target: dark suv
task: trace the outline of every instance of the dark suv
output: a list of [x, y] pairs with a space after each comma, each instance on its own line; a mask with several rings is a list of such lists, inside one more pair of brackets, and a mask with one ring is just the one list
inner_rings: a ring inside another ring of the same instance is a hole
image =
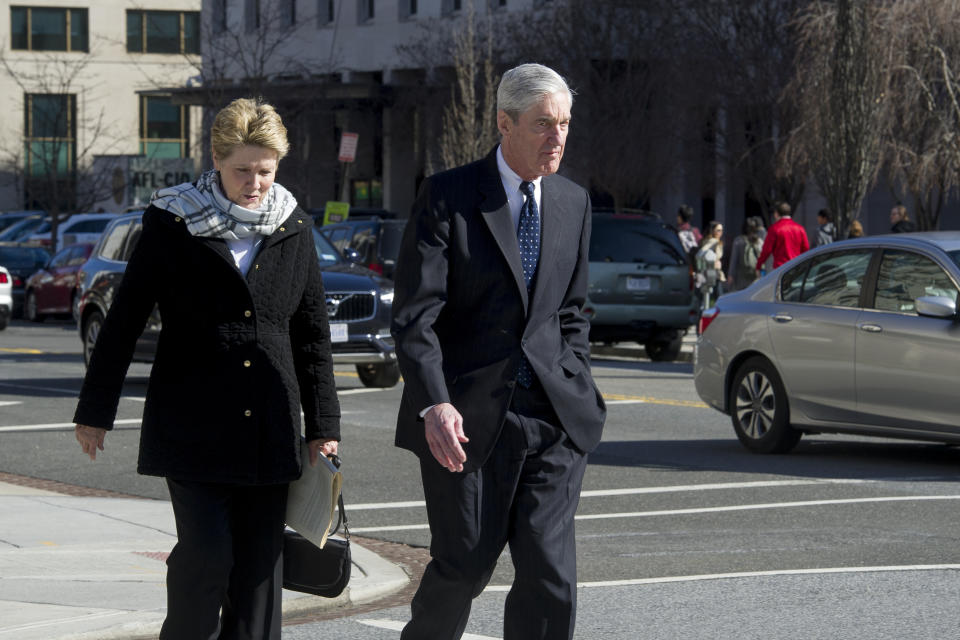
[[370, 217], [366, 218], [349, 219], [345, 222], [326, 225], [317, 228], [344, 256], [349, 248], [358, 252], [360, 262], [369, 268], [389, 278], [393, 277], [402, 236], [406, 223], [406, 219], [387, 219], [379, 217]]
[[621, 214], [595, 212], [592, 221], [592, 232], [589, 253], [589, 288], [587, 309], [591, 314], [590, 340], [600, 342], [636, 341], [643, 344], [651, 360], [670, 361], [677, 357], [681, 348], [682, 338], [690, 326], [695, 324], [698, 316], [698, 304], [691, 265], [674, 228], [664, 223], [654, 214]]
[[[322, 271], [331, 331], [333, 359], [335, 364], [355, 364], [361, 383], [369, 387], [392, 387], [399, 381], [400, 374], [389, 329], [393, 295], [393, 283], [361, 266], [349, 262], [314, 228], [314, 242]], [[142, 211], [119, 216], [107, 227], [79, 274], [80, 289], [77, 310], [78, 329], [84, 346], [84, 361], [88, 362], [104, 319], [121, 280], [128, 260], [140, 235], [142, 224]], [[134, 355], [134, 361], [153, 362], [161, 326], [159, 312], [155, 309], [137, 343]]]

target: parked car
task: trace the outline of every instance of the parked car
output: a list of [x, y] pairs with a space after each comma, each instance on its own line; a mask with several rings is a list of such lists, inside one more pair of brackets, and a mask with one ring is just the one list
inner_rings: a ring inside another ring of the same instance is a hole
[[599, 342], [637, 341], [643, 344], [647, 354], [652, 360], [669, 361], [676, 359], [681, 349], [683, 334], [697, 322], [698, 306], [691, 264], [673, 227], [662, 222], [654, 215], [637, 213], [619, 214], [600, 211], [593, 214], [589, 256], [589, 285], [587, 310], [591, 317], [590, 341]]
[[[400, 373], [389, 328], [393, 297], [393, 283], [361, 266], [349, 262], [314, 228], [314, 241], [323, 276], [330, 325], [334, 364], [354, 364], [361, 382], [369, 387], [391, 387], [399, 381]], [[83, 345], [84, 361], [88, 362], [101, 327], [123, 275], [127, 262], [140, 235], [142, 224], [142, 211], [118, 216], [110, 223], [80, 271], [80, 289], [77, 310], [78, 328]], [[152, 363], [162, 328], [159, 312], [155, 309], [136, 345], [133, 360]]]
[[[76, 213], [59, 222], [57, 230], [57, 249], [70, 244], [87, 243], [95, 243], [111, 220], [117, 217], [117, 214], [107, 213]], [[22, 243], [48, 247], [52, 247], [52, 222], [50, 218], [46, 218], [41, 225], [35, 228], [31, 232], [20, 237], [17, 241]]]
[[403, 232], [406, 224], [406, 219], [384, 219], [380, 217], [350, 219], [345, 222], [318, 227], [319, 231], [345, 256], [349, 248], [358, 252], [360, 262], [372, 270], [389, 278], [393, 277]]
[[43, 248], [26, 246], [10, 245], [1, 245], [0, 250], [0, 265], [7, 269], [12, 281], [12, 317], [19, 317], [22, 312], [25, 294], [25, 284], [29, 277], [44, 266], [50, 258], [50, 254]]
[[12, 277], [8, 270], [4, 267], [0, 266], [0, 330], [5, 329], [8, 325], [12, 312], [13, 301], [12, 298]]
[[43, 225], [45, 217], [43, 214], [34, 214], [26, 216], [20, 217], [17, 221], [5, 228], [0, 234], [0, 243], [7, 244], [17, 244], [24, 238], [30, 235], [36, 229]]
[[7, 212], [0, 213], [0, 231], [4, 230], [15, 223], [20, 221], [27, 217], [44, 214], [40, 211], [9, 211]]
[[36, 322], [42, 322], [47, 316], [58, 315], [74, 315], [79, 287], [78, 272], [89, 257], [94, 245], [90, 243], [69, 245], [57, 252], [42, 269], [30, 276], [25, 285], [24, 318]]
[[960, 375], [956, 355], [960, 349], [960, 319], [957, 300], [960, 289], [960, 232], [927, 232], [872, 237], [829, 244], [797, 257], [741, 291], [722, 296], [714, 307], [704, 311], [695, 354], [694, 378], [697, 392], [707, 404], [731, 416], [736, 436], [751, 451], [780, 454], [793, 448], [804, 433], [833, 432], [960, 443], [956, 398]]

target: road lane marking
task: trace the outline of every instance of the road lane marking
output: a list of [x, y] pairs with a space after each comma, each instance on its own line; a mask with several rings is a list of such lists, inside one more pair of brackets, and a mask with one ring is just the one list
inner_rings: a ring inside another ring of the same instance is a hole
[[29, 348], [0, 348], [0, 352], [9, 353], [27, 354], [36, 355], [41, 355], [46, 352], [40, 350]]
[[697, 401], [668, 399], [643, 396], [636, 396], [620, 394], [610, 394], [604, 393], [602, 396], [604, 400], [610, 404], [654, 404], [672, 406], [698, 408], [709, 408], [707, 404]]
[[[638, 512], [623, 512], [592, 514], [579, 514], [574, 517], [576, 521], [672, 516], [742, 511], [842, 505], [847, 504], [860, 504], [894, 502], [945, 500], [960, 500], [960, 495], [951, 495], [939, 496], [921, 495], [919, 496], [898, 496], [842, 499], [738, 505]], [[353, 531], [359, 533], [367, 533], [397, 531], [420, 530], [429, 529], [428, 524], [413, 524], [411, 525], [390, 525], [374, 527], [354, 527]]]
[[[851, 479], [812, 479], [810, 480], [788, 480], [737, 482], [681, 485], [593, 490], [581, 491], [581, 497], [604, 497], [630, 495], [668, 493], [715, 490], [765, 488], [776, 487], [819, 485], [828, 484], [860, 484], [873, 482], [869, 480]], [[351, 510], [374, 510], [425, 507], [425, 501], [405, 501], [352, 504]]]
[[[58, 423], [8, 426], [0, 427], [0, 432], [20, 432], [41, 431], [64, 430], [73, 430], [77, 424], [71, 422], [69, 423]], [[142, 420], [138, 418], [136, 419], [122, 419], [114, 421], [114, 425], [125, 424], [139, 424]]]
[[[694, 575], [588, 582], [578, 582], [577, 588], [593, 588], [633, 586], [672, 583], [745, 578], [790, 576], [888, 572], [929, 571], [960, 570], [960, 564], [935, 564], [931, 565], [872, 566], [862, 567], [837, 567], [784, 570], [776, 570]], [[492, 585], [485, 588], [483, 592], [507, 592], [512, 588], [508, 585]]]
[[15, 405], [22, 404], [22, 401], [0, 401], [0, 406], [10, 406]]
[[[400, 631], [404, 628], [406, 622], [384, 619], [358, 619], [356, 621], [363, 625], [387, 630]], [[502, 640], [497, 637], [465, 633], [460, 637], [466, 640]]]

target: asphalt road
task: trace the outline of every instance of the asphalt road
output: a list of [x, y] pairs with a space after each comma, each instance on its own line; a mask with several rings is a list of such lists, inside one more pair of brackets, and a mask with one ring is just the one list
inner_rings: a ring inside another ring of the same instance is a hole
[[[702, 405], [694, 391], [690, 363], [594, 360], [595, 377], [610, 406], [603, 442], [590, 459], [578, 516], [579, 614], [577, 638], [801, 638], [938, 639], [960, 637], [960, 520], [960, 449], [935, 444], [835, 436], [806, 436], [790, 456], [757, 456], [744, 451], [736, 440], [727, 417]], [[115, 431], [107, 435], [106, 450], [93, 464], [78, 451], [70, 421], [83, 370], [79, 340], [72, 324], [49, 322], [38, 326], [16, 321], [0, 335], [0, 471], [166, 500], [163, 481], [135, 474], [138, 432], [149, 367], [132, 364]], [[401, 389], [371, 390], [363, 388], [351, 367], [336, 368], [343, 414], [345, 494], [355, 534], [424, 548], [429, 541], [417, 466], [412, 455], [393, 447], [393, 426]], [[394, 607], [284, 628], [284, 637], [396, 638], [408, 609]], [[506, 552], [486, 592], [478, 598], [468, 631], [475, 638], [501, 638], [500, 613], [512, 572]]]

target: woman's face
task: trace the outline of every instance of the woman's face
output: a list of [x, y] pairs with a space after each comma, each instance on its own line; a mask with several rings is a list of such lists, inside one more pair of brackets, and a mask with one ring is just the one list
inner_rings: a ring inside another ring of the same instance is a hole
[[274, 180], [278, 163], [278, 155], [276, 151], [256, 145], [243, 145], [224, 158], [213, 157], [214, 166], [220, 173], [221, 188], [228, 199], [239, 206], [249, 209], [258, 209]]
[[713, 233], [713, 237], [718, 238], [722, 237], [723, 229], [722, 225], [718, 225], [714, 228]]

